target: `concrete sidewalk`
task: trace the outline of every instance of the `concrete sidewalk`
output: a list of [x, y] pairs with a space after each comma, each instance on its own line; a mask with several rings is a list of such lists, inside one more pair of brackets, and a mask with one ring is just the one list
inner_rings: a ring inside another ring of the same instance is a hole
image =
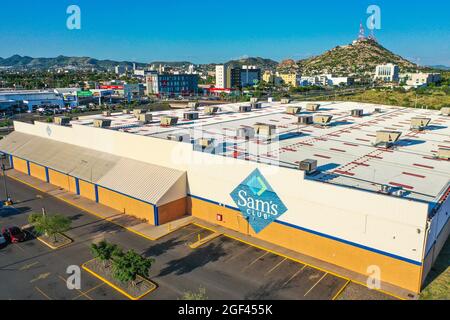
[[134, 233], [153, 241], [157, 240], [169, 234], [174, 231], [192, 223], [193, 217], [187, 216], [167, 224], [158, 226], [153, 226], [143, 221], [93, 201], [79, 196], [49, 183], [44, 182], [38, 179], [13, 169], [7, 171], [7, 176], [40, 191], [56, 198], [102, 219], [109, 221]]

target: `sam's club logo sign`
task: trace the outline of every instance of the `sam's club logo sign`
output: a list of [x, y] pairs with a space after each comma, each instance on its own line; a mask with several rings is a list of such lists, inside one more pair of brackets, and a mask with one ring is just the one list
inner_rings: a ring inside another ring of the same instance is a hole
[[286, 212], [287, 209], [281, 200], [258, 169], [257, 169], [248, 177], [230, 194], [242, 214], [256, 233], [260, 232]]

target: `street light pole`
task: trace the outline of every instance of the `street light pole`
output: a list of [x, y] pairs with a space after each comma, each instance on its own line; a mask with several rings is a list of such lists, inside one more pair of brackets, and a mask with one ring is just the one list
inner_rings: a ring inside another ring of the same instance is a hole
[[11, 205], [12, 203], [11, 199], [9, 195], [7, 183], [6, 173], [5, 166], [3, 162], [3, 159], [5, 159], [5, 155], [3, 154], [1, 158], [1, 166], [4, 183], [5, 193], [5, 200], [4, 204], [7, 205]]

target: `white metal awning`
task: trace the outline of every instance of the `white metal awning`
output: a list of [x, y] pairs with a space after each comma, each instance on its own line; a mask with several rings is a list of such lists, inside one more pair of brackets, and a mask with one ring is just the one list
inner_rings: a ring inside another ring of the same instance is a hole
[[18, 132], [14, 132], [0, 141], [0, 151], [35, 163], [104, 187], [143, 201], [151, 203], [159, 206], [179, 199], [186, 196], [187, 185], [186, 178], [186, 172], [117, 156], [115, 155], [39, 137]]

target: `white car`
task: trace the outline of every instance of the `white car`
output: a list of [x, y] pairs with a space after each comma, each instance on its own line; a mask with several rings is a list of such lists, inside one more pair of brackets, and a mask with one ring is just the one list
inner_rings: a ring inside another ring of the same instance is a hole
[[0, 233], [0, 246], [5, 244], [6, 242], [6, 240], [1, 232]]

